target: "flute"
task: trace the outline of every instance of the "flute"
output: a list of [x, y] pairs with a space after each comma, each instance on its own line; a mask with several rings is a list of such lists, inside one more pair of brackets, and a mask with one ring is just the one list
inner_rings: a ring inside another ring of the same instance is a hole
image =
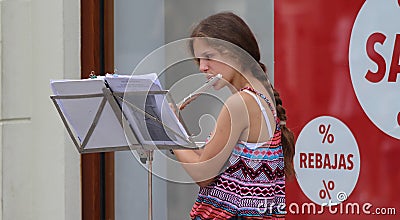
[[198, 89], [191, 93], [185, 98], [180, 102], [179, 102], [177, 106], [178, 106], [180, 110], [182, 108], [180, 107], [191, 99], [195, 99], [198, 96], [206, 91], [213, 86], [216, 82], [222, 78], [222, 75], [220, 74], [215, 75], [217, 76], [212, 77], [202, 86]]

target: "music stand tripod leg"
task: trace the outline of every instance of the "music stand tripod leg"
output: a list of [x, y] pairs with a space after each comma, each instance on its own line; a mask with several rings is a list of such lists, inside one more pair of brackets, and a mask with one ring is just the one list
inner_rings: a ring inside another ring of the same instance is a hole
[[153, 209], [152, 204], [152, 171], [153, 153], [154, 153], [153, 150], [149, 150], [148, 152], [148, 156], [147, 160], [148, 164], [148, 220], [152, 220]]

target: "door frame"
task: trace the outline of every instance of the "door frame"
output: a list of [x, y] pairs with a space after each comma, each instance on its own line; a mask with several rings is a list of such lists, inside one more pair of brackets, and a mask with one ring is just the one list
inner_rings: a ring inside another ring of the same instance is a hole
[[[81, 2], [81, 79], [88, 79], [90, 74], [101, 75], [114, 72], [114, 0], [86, 0]], [[85, 220], [114, 220], [115, 216], [114, 169], [114, 152], [109, 152], [105, 153], [93, 153], [81, 155], [82, 201], [82, 219]]]

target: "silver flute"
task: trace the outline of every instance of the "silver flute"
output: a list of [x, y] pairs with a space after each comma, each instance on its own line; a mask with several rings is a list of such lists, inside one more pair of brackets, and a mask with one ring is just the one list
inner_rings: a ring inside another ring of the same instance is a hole
[[222, 78], [222, 76], [221, 74], [217, 74], [217, 75], [212, 77], [202, 86], [193, 92], [191, 93], [181, 101], [179, 102], [177, 106], [179, 107], [181, 106], [188, 101], [193, 98], [203, 93], [213, 86], [216, 82]]

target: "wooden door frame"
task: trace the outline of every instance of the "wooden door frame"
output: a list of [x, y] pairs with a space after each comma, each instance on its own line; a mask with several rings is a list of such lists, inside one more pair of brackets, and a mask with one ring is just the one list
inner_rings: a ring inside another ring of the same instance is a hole
[[[114, 0], [85, 0], [81, 2], [81, 78], [88, 78], [91, 73], [98, 75], [102, 75], [114, 72]], [[83, 154], [81, 157], [82, 198], [82, 220], [115, 220], [114, 183], [114, 152], [100, 153]]]

